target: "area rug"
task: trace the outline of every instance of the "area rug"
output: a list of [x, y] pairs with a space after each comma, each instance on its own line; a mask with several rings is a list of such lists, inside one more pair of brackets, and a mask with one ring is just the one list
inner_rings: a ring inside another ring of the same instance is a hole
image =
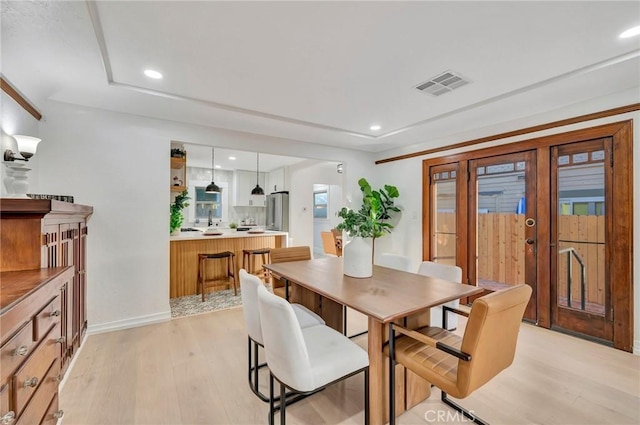
[[175, 318], [205, 313], [215, 311], [238, 307], [242, 305], [240, 290], [238, 290], [238, 295], [235, 297], [232, 289], [228, 289], [207, 293], [203, 303], [201, 295], [192, 295], [170, 299], [171, 317]]

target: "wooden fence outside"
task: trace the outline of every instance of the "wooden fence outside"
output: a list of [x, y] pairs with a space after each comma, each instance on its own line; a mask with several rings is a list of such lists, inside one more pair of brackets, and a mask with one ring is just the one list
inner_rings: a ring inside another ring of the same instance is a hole
[[[513, 285], [524, 283], [525, 277], [524, 257], [525, 249], [524, 224], [525, 216], [521, 214], [507, 213], [487, 213], [478, 215], [477, 267], [479, 280], [486, 280]], [[586, 216], [564, 215], [559, 217], [558, 253], [572, 247], [583, 263], [586, 289], [586, 302], [603, 305], [605, 300], [605, 247], [604, 243], [605, 227], [604, 216]], [[573, 271], [572, 290], [572, 300], [579, 305], [581, 298], [581, 267], [578, 258], [567, 252], [558, 255], [558, 297], [567, 299], [568, 264], [570, 260]], [[438, 258], [455, 257], [455, 236], [445, 234], [455, 228], [455, 213], [438, 213], [437, 220], [434, 253]], [[539, 271], [549, 273], [550, 267]]]

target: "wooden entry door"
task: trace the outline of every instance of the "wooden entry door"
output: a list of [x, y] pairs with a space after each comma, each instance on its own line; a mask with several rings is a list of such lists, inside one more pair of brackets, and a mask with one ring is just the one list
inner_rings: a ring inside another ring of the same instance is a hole
[[469, 207], [468, 212], [469, 238], [469, 275], [471, 283], [489, 290], [493, 291], [520, 284], [527, 284], [532, 287], [533, 293], [524, 315], [524, 319], [535, 322], [537, 318], [537, 287], [536, 266], [537, 262], [536, 191], [536, 159], [535, 150], [517, 153], [500, 155], [469, 161]]
[[612, 222], [606, 218], [612, 209], [612, 170], [611, 162], [612, 138], [594, 140], [553, 147], [551, 153], [552, 234], [551, 239], [552, 254], [551, 271], [551, 326], [566, 331], [577, 333], [608, 342], [613, 341], [613, 307], [611, 301], [611, 283], [607, 269], [611, 253], [607, 227]]

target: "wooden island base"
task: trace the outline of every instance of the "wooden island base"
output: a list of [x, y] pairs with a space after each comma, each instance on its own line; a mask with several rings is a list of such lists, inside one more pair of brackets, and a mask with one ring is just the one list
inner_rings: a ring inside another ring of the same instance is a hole
[[[220, 236], [203, 236], [199, 235], [176, 237], [170, 239], [170, 298], [172, 298], [198, 294], [197, 282], [198, 274], [198, 254], [205, 253], [213, 253], [225, 251], [232, 251], [235, 255], [235, 266], [236, 278], [238, 274], [238, 270], [242, 267], [243, 249], [275, 248], [286, 247], [288, 234], [284, 232], [267, 232], [263, 234], [253, 235], [239, 232], [236, 234], [227, 234]], [[224, 274], [223, 262], [209, 261], [206, 270], [208, 276], [218, 276]], [[256, 256], [254, 267], [262, 267], [260, 256]]]

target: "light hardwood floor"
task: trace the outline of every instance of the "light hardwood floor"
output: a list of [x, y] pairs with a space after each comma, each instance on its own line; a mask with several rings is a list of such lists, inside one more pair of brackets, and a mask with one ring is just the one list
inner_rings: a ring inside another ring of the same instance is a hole
[[[246, 372], [247, 342], [241, 307], [228, 310], [177, 319], [160, 324], [97, 335], [89, 336], [61, 390], [60, 405], [65, 412], [63, 424], [266, 424], [268, 406], [253, 395], [248, 386]], [[516, 358], [513, 365], [460, 403], [493, 424], [640, 424], [640, 357], [562, 334], [524, 324], [521, 329]], [[358, 375], [287, 408], [287, 419], [290, 424], [363, 424], [363, 377]], [[465, 423], [439, 401], [439, 392], [434, 390], [431, 398], [399, 417], [399, 424]], [[350, 324], [362, 328], [362, 318], [355, 312], [349, 315]], [[366, 335], [357, 338], [358, 343], [366, 347]]]

